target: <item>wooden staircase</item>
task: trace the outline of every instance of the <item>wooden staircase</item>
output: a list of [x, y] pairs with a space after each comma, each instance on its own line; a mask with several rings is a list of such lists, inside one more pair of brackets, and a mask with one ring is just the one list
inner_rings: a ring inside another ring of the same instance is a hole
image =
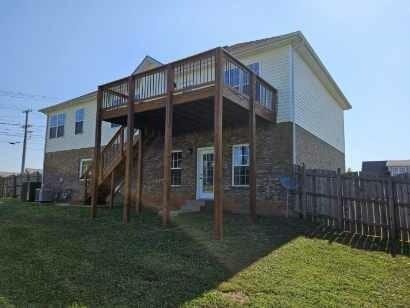
[[[109, 207], [113, 207], [114, 195], [120, 192], [124, 183], [125, 169], [127, 138], [126, 134], [127, 132], [126, 127], [121, 127], [114, 135], [108, 143], [101, 151], [101, 159], [99, 176], [98, 181], [98, 204], [107, 204], [108, 202]], [[91, 199], [91, 190], [93, 177], [92, 176], [92, 172], [95, 168], [93, 163], [84, 173], [81, 178], [84, 180], [84, 198], [83, 196], [84, 203], [89, 204]], [[133, 147], [137, 147], [141, 135], [139, 130], [134, 130], [134, 134], [132, 139], [133, 143]]]

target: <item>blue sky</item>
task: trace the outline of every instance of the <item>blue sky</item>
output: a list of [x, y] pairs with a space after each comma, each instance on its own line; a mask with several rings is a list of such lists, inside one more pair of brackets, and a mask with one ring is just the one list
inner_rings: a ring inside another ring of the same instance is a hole
[[[21, 145], [10, 145], [8, 141], [22, 141], [22, 129], [17, 126], [23, 122], [22, 110], [26, 108], [37, 110], [41, 107], [74, 97], [95, 89], [97, 85], [129, 74], [145, 55], [149, 54], [165, 63], [209, 48], [301, 30], [307, 38], [353, 106], [345, 115], [346, 153], [346, 166], [359, 170], [362, 160], [395, 159], [410, 159], [410, 94], [409, 90], [410, 52], [410, 1], [257, 1], [132, 1], [34, 1], [2, 0], [0, 4], [0, 124], [0, 138], [0, 171], [18, 171], [21, 163]], [[40, 113], [34, 112], [29, 115], [32, 126], [28, 147], [27, 167], [42, 168], [45, 119]]]

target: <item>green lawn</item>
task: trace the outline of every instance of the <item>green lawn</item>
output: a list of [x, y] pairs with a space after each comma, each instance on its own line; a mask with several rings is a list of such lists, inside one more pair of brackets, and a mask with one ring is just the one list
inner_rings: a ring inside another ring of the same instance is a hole
[[[212, 240], [212, 220], [210, 214], [204, 213], [182, 215], [174, 219], [173, 227], [161, 228], [159, 216], [149, 213], [132, 217], [132, 222], [127, 225], [121, 224], [121, 209], [99, 210], [98, 218], [93, 221], [89, 218], [89, 209], [48, 205], [21, 204], [13, 201], [0, 201], [0, 306], [160, 306], [257, 306], [403, 306], [410, 306], [410, 258], [406, 254], [393, 257], [386, 252], [354, 248], [338, 242], [334, 234], [314, 231], [313, 227], [296, 220], [261, 218], [257, 225], [252, 225], [245, 216], [225, 215], [225, 240], [218, 242]], [[355, 241], [352, 245], [370, 247], [371, 242]], [[349, 242], [349, 237], [339, 237], [339, 241]]]

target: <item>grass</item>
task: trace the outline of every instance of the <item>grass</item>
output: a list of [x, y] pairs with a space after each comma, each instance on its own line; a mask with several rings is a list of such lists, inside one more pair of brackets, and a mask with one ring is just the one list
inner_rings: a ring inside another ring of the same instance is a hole
[[15, 201], [3, 201], [0, 205], [0, 306], [145, 306], [223, 307], [230, 306], [369, 306], [410, 306], [410, 258], [405, 255], [392, 256], [383, 251], [358, 249], [326, 239], [326, 235], [299, 221], [270, 218], [260, 218], [257, 225], [250, 224], [246, 216], [225, 215], [225, 239], [219, 242], [212, 240], [212, 218], [208, 213], [188, 214], [175, 218], [172, 226], [168, 228], [161, 227], [159, 217], [151, 213], [135, 216], [129, 225], [120, 224], [121, 210], [100, 210], [98, 218], [93, 221], [89, 219], [89, 209], [83, 208], [22, 204]]

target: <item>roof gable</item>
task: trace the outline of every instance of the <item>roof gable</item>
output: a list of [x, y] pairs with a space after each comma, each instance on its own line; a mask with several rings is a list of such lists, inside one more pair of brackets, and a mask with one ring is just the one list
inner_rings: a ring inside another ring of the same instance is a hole
[[163, 65], [162, 63], [148, 55], [144, 57], [144, 58], [141, 62], [136, 68], [133, 72], [132, 75], [133, 75], [149, 70]]
[[351, 105], [330, 74], [301, 31], [298, 31], [287, 34], [246, 42], [244, 42], [224, 47], [230, 52], [237, 56], [255, 52], [272, 48], [279, 48], [288, 45], [292, 45], [296, 51], [300, 54], [303, 59], [311, 68], [320, 80], [334, 97], [338, 103], [344, 110], [351, 109]]

